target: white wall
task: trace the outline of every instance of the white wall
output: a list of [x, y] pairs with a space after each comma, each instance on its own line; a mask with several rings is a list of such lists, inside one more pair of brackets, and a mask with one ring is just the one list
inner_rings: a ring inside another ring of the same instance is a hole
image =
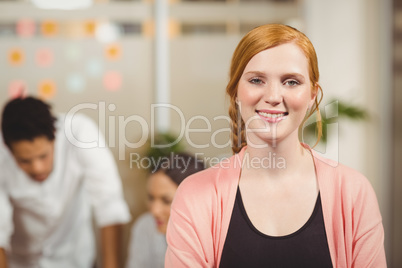
[[[350, 1], [346, 0], [334, 1], [306, 0], [304, 10], [305, 32], [311, 40], [316, 50], [318, 58], [320, 73], [320, 83], [323, 89], [324, 94], [323, 107], [333, 98], [364, 106], [366, 102], [367, 95], [364, 68], [366, 62], [364, 58], [364, 10], [362, 7], [364, 0]], [[361, 123], [352, 124], [344, 120], [339, 122], [339, 140], [338, 155], [338, 159], [335, 159], [360, 171], [366, 174], [366, 159], [362, 156], [366, 155], [365, 140], [364, 130]]]
[[355, 123], [345, 120], [340, 121], [337, 147], [329, 150], [337, 152], [332, 157], [342, 163], [352, 167], [363, 173], [371, 182], [376, 192], [383, 218], [385, 233], [385, 246], [388, 259], [390, 258], [392, 237], [392, 217], [390, 196], [391, 190], [390, 162], [391, 100], [391, 89], [389, 47], [391, 40], [389, 23], [391, 15], [389, 6], [391, 1], [369, 0], [340, 0], [336, 1], [306, 0], [304, 6], [305, 33], [309, 36], [317, 51], [321, 78], [321, 83], [325, 97], [323, 101], [324, 107], [330, 99], [335, 98], [359, 105], [369, 112], [370, 118], [368, 122], [359, 122]]

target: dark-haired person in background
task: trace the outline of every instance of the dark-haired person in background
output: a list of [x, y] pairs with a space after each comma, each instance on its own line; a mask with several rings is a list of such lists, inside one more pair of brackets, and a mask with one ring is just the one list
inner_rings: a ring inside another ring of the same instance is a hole
[[168, 157], [163, 157], [155, 172], [150, 175], [148, 181], [147, 185], [148, 203], [150, 212], [143, 214], [137, 221], [132, 229], [131, 243], [129, 249], [129, 253], [126, 268], [163, 268], [165, 253], [167, 248], [166, 235], [167, 224], [170, 216], [170, 206], [176, 191], [180, 183], [187, 177], [204, 169], [203, 162], [190, 155], [182, 153], [172, 154]]
[[[130, 221], [129, 210], [123, 198], [120, 178], [113, 158], [108, 148], [83, 148], [71, 141], [89, 142], [94, 140], [99, 142], [103, 137], [99, 137], [97, 126], [88, 118], [77, 114], [73, 118], [65, 115], [53, 117], [49, 105], [37, 99], [29, 97], [24, 99], [18, 98], [7, 103], [2, 113], [2, 135], [4, 143], [0, 141], [0, 267], [20, 268], [41, 267], [62, 268], [66, 267], [83, 268], [93, 267], [95, 260], [95, 242], [92, 221], [91, 208], [97, 225], [100, 229], [101, 247], [104, 267], [118, 267], [117, 254], [117, 243], [118, 225]], [[72, 133], [73, 139], [68, 139], [67, 133]]]

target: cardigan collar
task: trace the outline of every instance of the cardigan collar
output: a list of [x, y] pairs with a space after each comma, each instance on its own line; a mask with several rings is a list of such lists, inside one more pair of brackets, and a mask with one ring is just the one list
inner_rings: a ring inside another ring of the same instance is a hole
[[[304, 143], [300, 143], [303, 147], [310, 151], [313, 157], [317, 181], [319, 189], [323, 211], [323, 215], [325, 226], [329, 227], [333, 222], [333, 217], [329, 210], [334, 204], [331, 198], [336, 176], [337, 176], [337, 167], [339, 163], [325, 158], [320, 155], [308, 145]], [[220, 180], [220, 183], [223, 188], [222, 190], [226, 192], [228, 199], [228, 209], [224, 210], [224, 214], [230, 213], [228, 215], [224, 215], [224, 221], [222, 227], [222, 231], [225, 235], [227, 233], [230, 220], [241, 173], [241, 169], [245, 153], [247, 146], [244, 146], [240, 152], [231, 157], [229, 161], [222, 165], [220, 170], [221, 174], [217, 177], [228, 179]], [[331, 257], [334, 261], [336, 258], [336, 250], [333, 231], [333, 228], [326, 228], [328, 245], [330, 249]], [[218, 263], [220, 262], [220, 255], [218, 254], [219, 258]], [[223, 249], [223, 244], [221, 250]]]

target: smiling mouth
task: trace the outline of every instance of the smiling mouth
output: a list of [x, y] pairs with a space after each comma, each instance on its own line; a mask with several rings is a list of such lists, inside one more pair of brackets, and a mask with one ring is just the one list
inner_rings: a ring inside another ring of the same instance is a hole
[[157, 225], [158, 226], [162, 226], [163, 225], [163, 221], [157, 219], [155, 220]]
[[272, 119], [283, 118], [289, 114], [288, 112], [282, 112], [268, 113], [260, 111], [257, 110], [256, 112], [262, 117], [269, 119]]

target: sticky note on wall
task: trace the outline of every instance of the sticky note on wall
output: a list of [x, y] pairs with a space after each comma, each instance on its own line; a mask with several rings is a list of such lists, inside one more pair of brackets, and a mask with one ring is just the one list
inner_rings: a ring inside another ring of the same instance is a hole
[[103, 67], [103, 63], [100, 59], [96, 58], [93, 58], [95, 59], [90, 59], [86, 64], [86, 70], [89, 75], [93, 77], [100, 77], [103, 71], [104, 65]]
[[115, 71], [110, 71], [106, 72], [103, 78], [103, 83], [105, 88], [109, 91], [116, 91], [120, 89], [122, 84], [122, 78], [120, 73]]
[[86, 85], [85, 79], [84, 78], [81, 74], [77, 73], [72, 73], [67, 76], [66, 85], [67, 89], [71, 92], [75, 93], [79, 93], [83, 91]]
[[43, 99], [47, 100], [52, 98], [55, 96], [56, 92], [56, 87], [55, 83], [51, 80], [44, 80], [40, 82], [38, 86], [38, 93], [40, 98]]
[[9, 51], [8, 58], [10, 64], [15, 66], [20, 65], [23, 63], [24, 59], [24, 54], [22, 50], [18, 48], [14, 48]]
[[65, 56], [66, 59], [71, 62], [75, 62], [81, 60], [83, 57], [83, 53], [82, 48], [77, 44], [71, 43], [67, 45], [64, 50]]
[[41, 31], [42, 35], [48, 37], [52, 37], [58, 34], [59, 27], [57, 23], [54, 21], [43, 21], [41, 25]]
[[94, 36], [96, 31], [97, 25], [95, 21], [89, 20], [91, 21], [88, 21], [84, 22], [83, 26], [85, 35], [89, 37], [93, 37]]
[[31, 37], [35, 34], [36, 28], [36, 26], [34, 21], [30, 19], [22, 19], [18, 21], [16, 25], [16, 32], [18, 36], [23, 37]]
[[14, 99], [20, 97], [26, 97], [27, 95], [27, 87], [24, 81], [20, 80], [13, 80], [15, 81], [11, 81], [8, 88], [8, 94], [11, 99]]
[[53, 64], [54, 56], [52, 50], [51, 50], [47, 48], [41, 48], [36, 51], [35, 60], [37, 65], [41, 67], [48, 67], [52, 65]]
[[112, 44], [107, 46], [106, 45], [105, 52], [106, 58], [110, 60], [118, 60], [121, 56], [121, 47], [117, 44]]

